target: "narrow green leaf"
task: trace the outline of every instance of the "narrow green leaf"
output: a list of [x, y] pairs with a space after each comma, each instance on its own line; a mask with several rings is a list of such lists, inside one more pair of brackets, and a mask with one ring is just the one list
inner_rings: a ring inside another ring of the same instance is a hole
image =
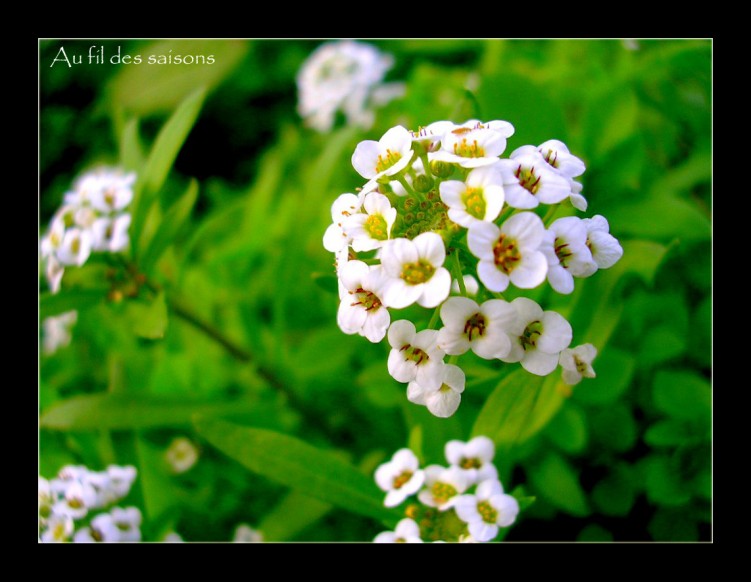
[[53, 430], [134, 429], [188, 425], [195, 414], [199, 413], [206, 416], [236, 416], [260, 423], [266, 418], [275, 414], [275, 410], [267, 405], [260, 405], [257, 401], [243, 398], [223, 401], [189, 398], [182, 396], [160, 397], [143, 394], [107, 394], [100, 394], [75, 396], [56, 403], [43, 413], [40, 420], [40, 427]]
[[338, 506], [356, 513], [392, 523], [399, 518], [399, 511], [386, 509], [383, 505], [384, 496], [372, 479], [361, 473], [353, 466], [332, 453], [314, 447], [293, 437], [267, 430], [243, 427], [223, 421], [200, 418], [195, 421], [196, 430], [212, 445], [250, 470], [282, 484], [299, 490], [307, 495]]
[[139, 470], [139, 480], [144, 502], [147, 519], [151, 522], [159, 519], [174, 506], [178, 501], [172, 490], [173, 486], [168, 475], [166, 461], [164, 457], [164, 450], [156, 448], [139, 435], [135, 439]]
[[258, 525], [258, 530], [262, 532], [265, 541], [288, 541], [329, 513], [333, 507], [332, 505], [309, 496], [297, 490], [292, 490], [268, 513]]
[[697, 374], [685, 371], [660, 371], [655, 376], [653, 388], [653, 396], [656, 407], [661, 411], [676, 419], [691, 420], [704, 420], [709, 417], [711, 406], [711, 390], [709, 382]]
[[63, 290], [56, 294], [48, 293], [41, 294], [39, 298], [40, 318], [42, 320], [47, 317], [54, 316], [67, 311], [74, 310], [83, 310], [95, 306], [104, 301], [108, 290], [105, 288], [97, 289], [79, 289]]
[[582, 517], [588, 515], [590, 511], [584, 492], [579, 482], [577, 473], [564, 458], [556, 453], [549, 453], [537, 464], [530, 467], [528, 472], [531, 486], [540, 496], [556, 507], [572, 515]]
[[147, 245], [140, 262], [140, 266], [143, 271], [148, 273], [156, 264], [164, 252], [172, 243], [188, 219], [197, 199], [199, 186], [197, 181], [193, 179], [185, 192], [166, 212], [156, 233]]
[[124, 128], [122, 138], [120, 145], [120, 161], [122, 166], [127, 170], [140, 171], [145, 160], [139, 135], [139, 123], [137, 118], [133, 118], [127, 122]]

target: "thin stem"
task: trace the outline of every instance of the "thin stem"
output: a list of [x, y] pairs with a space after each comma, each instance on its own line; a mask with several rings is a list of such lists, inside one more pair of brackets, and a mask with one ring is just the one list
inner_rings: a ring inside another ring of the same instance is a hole
[[462, 296], [466, 297], [468, 296], [466, 287], [463, 275], [460, 261], [459, 256], [459, 250], [458, 248], [454, 250], [454, 274], [457, 279], [459, 288]]
[[508, 206], [501, 213], [499, 217], [496, 221], [496, 223], [500, 225], [514, 213], [516, 209], [512, 207]]
[[438, 321], [440, 314], [440, 306], [439, 306], [435, 308], [435, 309], [428, 325], [428, 329], [434, 329]]
[[547, 212], [546, 213], [543, 218], [543, 222], [546, 228], [548, 227], [551, 220], [558, 208], [556, 205], [551, 205]]
[[425, 172], [425, 174], [434, 178], [437, 177], [433, 175], [430, 166], [429, 158], [428, 157], [427, 152], [422, 152], [419, 154], [419, 158], [422, 162]]
[[411, 187], [402, 174], [395, 175], [397, 181], [402, 185], [408, 194], [415, 196], [420, 200], [423, 200], [423, 197], [419, 194]]

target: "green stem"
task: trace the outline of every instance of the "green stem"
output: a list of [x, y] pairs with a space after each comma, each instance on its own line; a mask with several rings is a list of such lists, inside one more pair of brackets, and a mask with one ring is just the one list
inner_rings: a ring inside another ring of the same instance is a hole
[[466, 286], [465, 284], [459, 257], [459, 248], [454, 249], [454, 274], [457, 279], [459, 288], [462, 296], [466, 297], [468, 296]]
[[428, 157], [427, 152], [420, 152], [419, 157], [422, 162], [426, 175], [430, 176], [435, 178], [431, 171], [430, 164]]
[[546, 228], [548, 227], [550, 222], [558, 208], [556, 205], [551, 205], [550, 207], [542, 219], [544, 224]]
[[420, 200], [423, 200], [423, 197], [412, 188], [406, 180], [403, 174], [399, 174], [395, 176], [395, 177], [398, 182], [402, 185], [408, 194], [415, 196]]
[[507, 208], [501, 212], [500, 216], [499, 217], [496, 221], [496, 223], [500, 225], [501, 224], [513, 214], [516, 210], [516, 209], [509, 206], [507, 206]]
[[438, 321], [440, 314], [440, 306], [439, 306], [437, 307], [436, 307], [431, 318], [427, 329], [435, 329], [435, 327]]

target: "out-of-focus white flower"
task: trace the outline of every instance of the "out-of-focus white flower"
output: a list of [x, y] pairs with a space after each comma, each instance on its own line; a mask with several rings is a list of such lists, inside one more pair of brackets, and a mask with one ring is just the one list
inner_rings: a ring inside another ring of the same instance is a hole
[[55, 514], [68, 516], [75, 520], [80, 519], [86, 516], [90, 508], [94, 506], [96, 502], [96, 493], [93, 487], [85, 481], [71, 480], [66, 482], [65, 490], [63, 494], [63, 498], [54, 504], [52, 509]]
[[592, 344], [588, 343], [570, 349], [566, 349], [561, 352], [559, 360], [559, 364], [563, 369], [562, 376], [565, 383], [569, 385], [575, 385], [579, 383], [582, 377], [591, 378], [597, 377], [591, 363], [597, 355], [597, 350]]
[[75, 227], [66, 230], [59, 248], [57, 250], [56, 256], [60, 263], [66, 266], [82, 266], [89, 258], [92, 248], [92, 235], [90, 231]]
[[345, 193], [339, 196], [332, 205], [331, 212], [333, 223], [329, 226], [324, 234], [323, 241], [324, 248], [331, 252], [337, 252], [343, 249], [346, 249], [351, 239], [344, 231], [343, 226], [347, 218], [359, 212], [361, 206], [361, 202], [356, 194]]
[[497, 479], [498, 473], [493, 461], [495, 453], [495, 447], [492, 440], [485, 436], [478, 436], [465, 443], [458, 440], [451, 440], [445, 444], [445, 455], [447, 460], [451, 465], [459, 468], [466, 476], [470, 485], [490, 479]]
[[123, 466], [111, 465], [107, 467], [107, 475], [109, 478], [109, 486], [108, 488], [115, 500], [121, 499], [127, 495], [137, 475], [136, 467], [130, 466]]
[[409, 518], [405, 518], [398, 522], [394, 532], [383, 532], [377, 535], [374, 539], [374, 543], [424, 543], [420, 536], [420, 532], [419, 527], [415, 521]]
[[395, 452], [390, 461], [379, 466], [375, 473], [375, 481], [380, 488], [387, 493], [384, 503], [385, 507], [394, 507], [400, 504], [408, 497], [416, 493], [423, 484], [425, 477], [424, 471], [419, 469], [419, 461], [413, 452], [409, 449], [404, 448]]
[[432, 414], [441, 418], [451, 417], [459, 407], [461, 400], [461, 395], [464, 391], [466, 380], [464, 372], [457, 366], [450, 364], [446, 364], [440, 367], [440, 384], [436, 387], [425, 388], [416, 381], [408, 383], [407, 393], [408, 399], [416, 404], [425, 405]]
[[179, 474], [186, 472], [194, 466], [198, 459], [199, 455], [198, 449], [192, 441], [185, 437], [176, 437], [171, 442], [165, 453], [165, 457], [173, 472]]
[[108, 217], [97, 218], [92, 225], [91, 229], [92, 235], [92, 249], [96, 251], [115, 252], [120, 252], [125, 250], [128, 246], [130, 241], [128, 231], [131, 221], [131, 216], [128, 212], [112, 218]]
[[77, 320], [77, 311], [73, 310], [72, 311], [64, 312], [56, 316], [51, 316], [44, 319], [43, 324], [43, 350], [45, 354], [51, 355], [59, 349], [69, 345], [72, 338], [71, 329]]
[[110, 514], [113, 522], [119, 533], [119, 541], [124, 542], [137, 542], [141, 541], [142, 535], [140, 529], [142, 521], [142, 516], [140, 510], [135, 507], [130, 507], [124, 508], [116, 507], [111, 510]]
[[443, 380], [443, 362], [444, 352], [437, 347], [437, 331], [428, 329], [417, 332], [413, 323], [407, 320], [399, 320], [392, 323], [388, 331], [388, 341], [392, 348], [389, 355], [387, 364], [389, 372], [393, 378], [400, 382], [407, 382], [416, 381], [424, 390], [436, 390], [441, 387]]
[[53, 254], [46, 258], [47, 263], [45, 269], [45, 276], [51, 293], [56, 294], [60, 289], [61, 283], [65, 268], [55, 257]]
[[68, 515], [52, 513], [47, 521], [46, 527], [42, 532], [40, 536], [40, 541], [47, 543], [59, 543], [68, 541], [73, 531], [73, 519]]
[[162, 539], [162, 543], [182, 543], [185, 541], [180, 534], [174, 531], [169, 531]]
[[386, 279], [381, 266], [369, 266], [361, 261], [350, 261], [341, 267], [339, 275], [342, 292], [340, 293], [341, 301], [337, 316], [337, 322], [343, 333], [352, 334], [358, 333], [374, 343], [380, 342], [386, 334], [390, 321], [389, 311], [383, 306], [381, 298], [382, 292]]
[[80, 529], [76, 531], [73, 541], [76, 543], [112, 543], [121, 541], [121, 532], [110, 513], [101, 513], [92, 520], [89, 526]]
[[252, 528], [248, 525], [243, 523], [238, 525], [235, 530], [232, 541], [236, 543], [260, 543], [264, 541], [262, 533], [258, 530]]
[[457, 514], [468, 526], [470, 535], [480, 542], [490, 541], [498, 535], [499, 527], [507, 527], [513, 524], [519, 511], [519, 506], [517, 501], [513, 496], [505, 494], [499, 481], [491, 479], [482, 482], [478, 485], [474, 495], [463, 495], [458, 498], [454, 506]]

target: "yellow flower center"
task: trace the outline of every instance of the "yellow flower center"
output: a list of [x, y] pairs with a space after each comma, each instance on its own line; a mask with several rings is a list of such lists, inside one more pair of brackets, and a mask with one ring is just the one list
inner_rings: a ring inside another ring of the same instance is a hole
[[464, 469], [479, 469], [482, 465], [481, 459], [475, 458], [469, 458], [463, 457], [460, 461], [459, 466]]
[[448, 501], [458, 493], [455, 487], [447, 483], [437, 482], [431, 486], [431, 493], [436, 503], [441, 504], [445, 503]]
[[416, 285], [424, 283], [431, 279], [435, 271], [435, 267], [425, 260], [421, 260], [416, 263], [409, 263], [404, 265], [401, 277], [407, 283], [411, 285]]
[[376, 167], [375, 169], [378, 174], [390, 168], [394, 165], [400, 160], [402, 156], [399, 152], [395, 152], [387, 148], [385, 155], [379, 154], [377, 160]]
[[555, 238], [554, 248], [555, 252], [560, 262], [561, 266], [567, 268], [568, 261], [573, 254], [568, 247], [569, 247], [569, 244], [559, 238]]
[[358, 305], [362, 305], [366, 311], [376, 311], [380, 308], [382, 304], [379, 298], [371, 291], [367, 291], [360, 287], [353, 294], [358, 301], [352, 303], [352, 306]]
[[386, 220], [381, 214], [373, 214], [368, 216], [365, 222], [364, 227], [370, 236], [372, 238], [376, 240], [386, 240], [388, 237], [388, 229]]
[[486, 202], [484, 197], [482, 188], [476, 188], [468, 187], [462, 196], [462, 201], [464, 204], [467, 212], [472, 216], [479, 219], [483, 219], [486, 211]]
[[454, 154], [459, 155], [457, 156], [468, 158], [477, 158], [485, 156], [485, 151], [483, 147], [479, 145], [477, 139], [470, 142], [466, 138], [462, 138], [461, 142], [458, 142], [453, 145]]
[[399, 489], [407, 483], [412, 477], [413, 473], [409, 471], [405, 471], [393, 479], [393, 485], [394, 489]]
[[518, 247], [515, 240], [507, 237], [505, 234], [501, 234], [499, 238], [493, 247], [494, 261], [497, 268], [508, 275], [513, 271], [521, 257]]
[[404, 352], [405, 361], [411, 361], [418, 365], [429, 362], [430, 358], [426, 352], [421, 349], [417, 347], [406, 344], [399, 350]]
[[477, 509], [482, 518], [484, 522], [492, 524], [496, 523], [498, 516], [498, 511], [490, 505], [489, 501], [483, 501], [477, 504]]

